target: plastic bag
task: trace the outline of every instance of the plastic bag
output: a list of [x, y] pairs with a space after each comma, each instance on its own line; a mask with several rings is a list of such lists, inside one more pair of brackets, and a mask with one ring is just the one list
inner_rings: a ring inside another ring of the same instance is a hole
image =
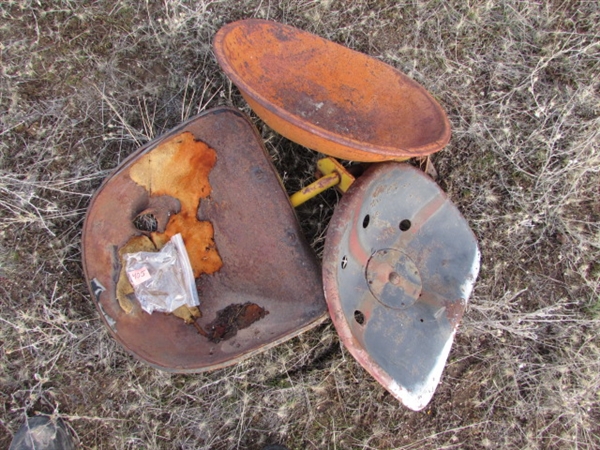
[[127, 276], [134, 290], [135, 294], [143, 309], [149, 313], [156, 311], [169, 313], [186, 304], [190, 306], [196, 306], [200, 304], [193, 274], [189, 259], [181, 234], [176, 234], [171, 239], [159, 252], [141, 252], [125, 254]]

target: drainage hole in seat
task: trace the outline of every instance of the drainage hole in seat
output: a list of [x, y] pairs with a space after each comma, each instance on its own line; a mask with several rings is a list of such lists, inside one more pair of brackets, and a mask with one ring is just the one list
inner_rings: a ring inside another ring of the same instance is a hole
[[363, 325], [365, 322], [365, 317], [363, 313], [361, 311], [357, 310], [354, 313], [354, 318], [356, 322], [360, 325]]
[[362, 225], [364, 227], [362, 228], [367, 228], [370, 222], [370, 215], [368, 214], [364, 217]]

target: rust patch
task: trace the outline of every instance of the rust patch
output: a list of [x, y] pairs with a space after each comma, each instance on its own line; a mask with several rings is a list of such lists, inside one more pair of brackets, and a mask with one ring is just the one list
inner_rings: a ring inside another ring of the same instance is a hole
[[456, 300], [446, 300], [444, 303], [444, 311], [448, 320], [454, 329], [456, 329], [461, 321], [465, 311], [466, 305], [466, 299], [458, 299]]
[[211, 342], [217, 343], [235, 336], [239, 330], [246, 328], [270, 313], [267, 310], [251, 302], [241, 304], [236, 304], [230, 305], [223, 309], [218, 311], [216, 319], [208, 325], [206, 335]]
[[191, 217], [183, 214], [178, 214], [171, 217], [164, 233], [152, 233], [151, 235], [154, 242], [158, 248], [162, 248], [171, 238], [174, 234], [181, 233], [183, 239], [187, 250], [192, 268], [194, 272], [194, 277], [198, 278], [202, 273], [211, 274], [222, 268], [222, 261], [218, 253], [213, 239], [214, 233], [213, 225], [207, 221], [199, 221], [195, 216]]
[[171, 215], [164, 232], [151, 232], [151, 238], [158, 249], [162, 248], [174, 234], [181, 233], [186, 247], [196, 279], [203, 273], [211, 274], [222, 268], [222, 262], [214, 243], [214, 231], [211, 222], [197, 220], [197, 212], [202, 198], [206, 198], [211, 192], [211, 188], [208, 177], [216, 162], [216, 152], [204, 143], [196, 140], [190, 132], [183, 132], [160, 145], [139, 159], [130, 169], [129, 175], [133, 181], [147, 190], [152, 197], [168, 196], [179, 200], [181, 207], [177, 214]]
[[139, 159], [130, 169], [130, 177], [138, 184], [146, 188], [152, 197], [166, 195], [179, 199], [181, 203], [181, 212], [191, 212], [195, 215], [200, 199], [210, 195], [211, 188], [207, 177], [216, 162], [216, 153], [203, 142], [196, 141], [191, 133], [184, 132], [166, 141]]

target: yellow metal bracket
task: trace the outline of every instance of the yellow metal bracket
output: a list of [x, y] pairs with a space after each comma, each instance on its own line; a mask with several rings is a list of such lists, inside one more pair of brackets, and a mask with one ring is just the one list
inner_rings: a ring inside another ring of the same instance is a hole
[[314, 182], [295, 193], [290, 198], [293, 207], [299, 206], [327, 189], [336, 186], [341, 192], [346, 192], [355, 179], [340, 162], [333, 158], [329, 157], [318, 160], [317, 164], [317, 174], [320, 178]]
[[340, 177], [340, 182], [337, 188], [342, 192], [346, 192], [350, 186], [355, 180], [355, 177], [349, 173], [347, 169], [337, 160], [331, 157], [321, 158], [317, 163], [317, 171], [319, 176], [327, 175], [333, 173], [337, 173]]

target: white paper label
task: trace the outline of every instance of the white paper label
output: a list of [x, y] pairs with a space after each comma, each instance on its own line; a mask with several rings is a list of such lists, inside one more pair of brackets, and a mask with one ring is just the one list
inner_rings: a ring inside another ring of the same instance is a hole
[[142, 267], [142, 268], [128, 272], [128, 276], [133, 286], [137, 286], [145, 281], [150, 280], [151, 276], [147, 268], [146, 267]]

